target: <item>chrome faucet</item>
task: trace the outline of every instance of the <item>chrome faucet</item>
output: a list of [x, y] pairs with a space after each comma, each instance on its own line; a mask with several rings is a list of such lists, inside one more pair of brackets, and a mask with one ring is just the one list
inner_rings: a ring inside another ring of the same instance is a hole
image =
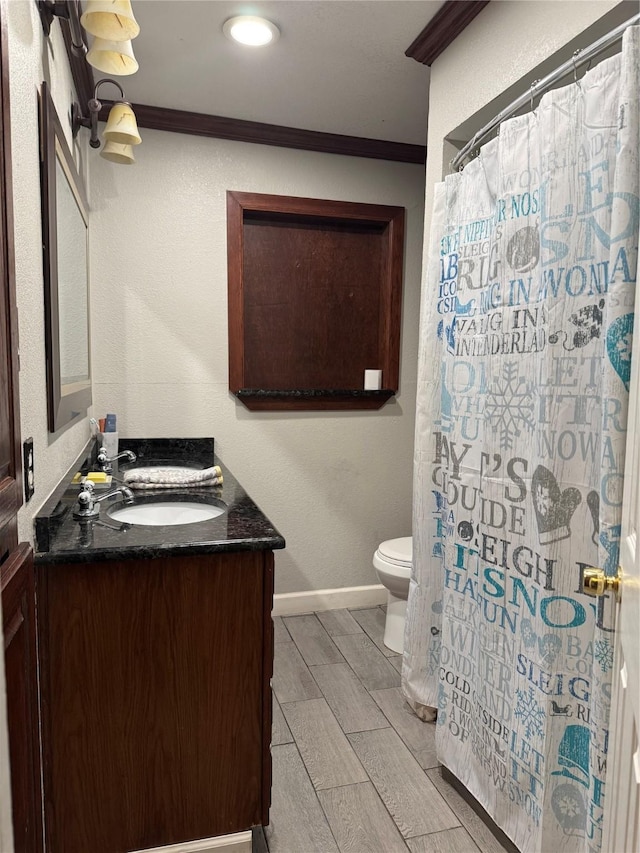
[[124, 485], [105, 494], [95, 497], [93, 483], [85, 479], [81, 480], [80, 490], [77, 500], [77, 506], [73, 513], [73, 517], [80, 520], [85, 519], [91, 519], [99, 516], [99, 507], [96, 505], [108, 498], [118, 495], [122, 495], [124, 502], [128, 504], [133, 503], [134, 499], [133, 491]]
[[122, 458], [126, 458], [130, 462], [136, 462], [136, 454], [129, 450], [123, 451], [113, 457], [108, 457], [105, 447], [100, 447], [97, 457], [97, 464], [100, 470], [105, 473], [112, 473], [112, 463]]

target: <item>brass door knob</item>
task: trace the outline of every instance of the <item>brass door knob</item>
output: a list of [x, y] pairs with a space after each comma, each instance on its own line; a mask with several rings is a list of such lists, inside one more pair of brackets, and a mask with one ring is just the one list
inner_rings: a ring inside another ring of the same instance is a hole
[[622, 571], [619, 565], [616, 576], [607, 576], [602, 569], [594, 567], [589, 567], [584, 570], [582, 589], [585, 594], [595, 597], [601, 596], [611, 591], [615, 594], [617, 600], [620, 598]]

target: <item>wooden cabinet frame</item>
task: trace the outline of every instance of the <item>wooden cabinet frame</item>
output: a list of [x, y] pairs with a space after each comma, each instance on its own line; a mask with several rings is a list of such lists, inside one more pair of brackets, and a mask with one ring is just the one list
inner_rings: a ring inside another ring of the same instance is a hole
[[[229, 368], [229, 389], [251, 410], [378, 409], [398, 390], [404, 231], [404, 208], [398, 207], [228, 191], [227, 196]], [[382, 369], [382, 388], [373, 392], [363, 388], [364, 369]]]

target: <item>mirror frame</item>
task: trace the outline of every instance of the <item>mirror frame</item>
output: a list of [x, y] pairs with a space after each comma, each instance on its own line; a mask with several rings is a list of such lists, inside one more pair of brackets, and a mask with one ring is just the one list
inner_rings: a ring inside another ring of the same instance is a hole
[[[88, 205], [84, 186], [76, 167], [48, 86], [44, 80], [40, 94], [40, 150], [45, 320], [45, 338], [47, 381], [48, 424], [50, 432], [56, 432], [87, 411], [92, 402], [91, 349], [89, 310], [88, 239]], [[68, 184], [86, 227], [87, 251], [86, 255], [88, 379], [63, 385], [61, 372], [60, 325], [60, 310], [58, 268], [57, 175], [56, 166], [58, 161], [67, 178]]]

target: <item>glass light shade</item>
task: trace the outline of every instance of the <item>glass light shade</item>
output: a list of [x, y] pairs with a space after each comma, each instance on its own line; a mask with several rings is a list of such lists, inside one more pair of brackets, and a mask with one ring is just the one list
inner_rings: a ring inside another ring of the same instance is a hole
[[253, 46], [263, 46], [276, 41], [280, 34], [278, 28], [268, 20], [255, 16], [236, 16], [226, 21], [223, 26], [223, 32], [229, 38], [244, 45]]
[[100, 71], [117, 76], [126, 76], [135, 73], [139, 67], [133, 53], [131, 42], [127, 41], [117, 42], [95, 37], [86, 57], [89, 64]]
[[126, 145], [136, 145], [141, 143], [141, 138], [138, 131], [135, 115], [130, 105], [122, 103], [115, 103], [110, 112], [103, 137], [108, 142], [114, 142]]
[[139, 34], [140, 28], [135, 19], [131, 6], [130, 0], [88, 0], [86, 8], [81, 17], [80, 21], [85, 30], [92, 35], [108, 40], [117, 41], [126, 41], [134, 38]]
[[106, 141], [100, 152], [100, 156], [109, 161], [121, 164], [131, 165], [135, 163], [132, 146], [111, 141]]

